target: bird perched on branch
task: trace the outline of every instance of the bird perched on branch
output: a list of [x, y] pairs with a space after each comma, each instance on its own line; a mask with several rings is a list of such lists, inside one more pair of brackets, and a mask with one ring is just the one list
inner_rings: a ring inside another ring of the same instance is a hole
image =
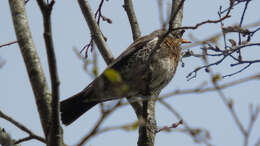
[[[126, 97], [130, 98], [133, 97], [143, 97], [158, 96], [160, 92], [170, 81], [174, 76], [181, 54], [181, 44], [190, 42], [182, 39], [183, 32], [177, 31], [172, 32], [165, 36], [166, 31], [162, 30], [157, 30], [150, 34], [142, 37], [138, 39], [134, 42], [116, 59], [106, 68], [104, 72], [88, 85], [87, 87], [77, 94], [65, 100], [60, 103], [61, 119], [64, 125], [69, 125], [77, 119], [84, 113], [99, 103], [115, 99]], [[163, 41], [159, 44], [157, 44], [159, 39]]]

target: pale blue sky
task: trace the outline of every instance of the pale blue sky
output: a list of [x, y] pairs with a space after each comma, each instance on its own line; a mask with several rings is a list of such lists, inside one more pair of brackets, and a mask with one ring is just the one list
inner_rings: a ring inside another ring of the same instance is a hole
[[[75, 47], [79, 49], [89, 41], [90, 35], [87, 25], [83, 17], [76, 1], [56, 1], [54, 8], [52, 17], [53, 27], [53, 33], [57, 59], [59, 76], [61, 82], [60, 89], [61, 99], [65, 99], [83, 89], [93, 79], [84, 72], [82, 67], [83, 63], [77, 58], [72, 48]], [[2, 48], [0, 48], [0, 57], [7, 62], [0, 70], [0, 87], [1, 91], [0, 106], [1, 110], [30, 128], [31, 130], [40, 135], [43, 135], [32, 91], [22, 58], [17, 44]], [[235, 124], [233, 119], [215, 91], [210, 93], [175, 96], [166, 100], [170, 104], [182, 115], [185, 121], [193, 127], [207, 128], [211, 133], [211, 143], [220, 146], [238, 146], [243, 144], [242, 135]], [[102, 22], [101, 27], [108, 40], [107, 42], [114, 56], [118, 56], [128, 45], [132, 43], [132, 37], [131, 32], [126, 14], [122, 6], [124, 1], [110, 1], [104, 3], [103, 14], [112, 19], [113, 23], [109, 24]], [[229, 97], [233, 98], [235, 103], [235, 108], [243, 124], [247, 126], [248, 122], [248, 103], [260, 104], [259, 90], [260, 85], [259, 81], [252, 81], [247, 83], [224, 90], [225, 94]], [[201, 0], [187, 0], [185, 4], [184, 13], [183, 25], [193, 25], [204, 20], [218, 18], [217, 12], [220, 5], [227, 8], [228, 0], [213, 0], [209, 1]], [[45, 48], [42, 36], [43, 30], [41, 13], [35, 1], [31, 0], [26, 6], [33, 38], [36, 47], [49, 83], [49, 78]], [[185, 77], [188, 73], [201, 64], [199, 59], [190, 58], [185, 60], [185, 68], [178, 67], [175, 77], [162, 93], [166, 93], [178, 89], [183, 89], [195, 87], [203, 82], [208, 80], [208, 74], [202, 71], [198, 73], [198, 77], [188, 82]], [[143, 35], [151, 32], [160, 27], [158, 12], [157, 2], [147, 0], [139, 1], [135, 0], [134, 4], [137, 16]], [[99, 116], [98, 106], [87, 113], [74, 123], [68, 127], [64, 127], [64, 133], [65, 143], [71, 145], [76, 144], [91, 128]], [[117, 146], [125, 145], [130, 146], [136, 145], [138, 135], [138, 131], [128, 132], [117, 130], [118, 131], [108, 132], [91, 139], [87, 145], [98, 146], [112, 145]], [[9, 8], [8, 0], [0, 0], [0, 16], [1, 20], [0, 25], [0, 44], [16, 40]], [[175, 132], [168, 133], [164, 132], [157, 134], [155, 146], [173, 146], [171, 145], [191, 146], [196, 145], [190, 137], [181, 133]], [[103, 126], [115, 125], [133, 122], [137, 119], [130, 106], [126, 106], [115, 112], [105, 122]], [[178, 120], [167, 109], [159, 104], [156, 105], [156, 117], [158, 126], [170, 125]], [[191, 32], [197, 39], [202, 39], [212, 35], [220, 31], [219, 24], [214, 25], [206, 25], [201, 27], [195, 31], [187, 31], [184, 37], [188, 39]], [[260, 20], [259, 13], [260, 0], [254, 0], [249, 7], [246, 14], [245, 25]], [[26, 135], [11, 124], [0, 118], [0, 127], [4, 129], [16, 139], [22, 138]], [[259, 73], [260, 64], [255, 64], [247, 70], [238, 75], [223, 80], [222, 82], [226, 82]], [[225, 25], [235, 24], [239, 22], [242, 11], [243, 5], [236, 8], [231, 14], [233, 18], [226, 21]], [[230, 69], [228, 62], [214, 68], [216, 72], [223, 74], [232, 73], [240, 68]], [[248, 51], [244, 51], [245, 57], [250, 59], [254, 57], [259, 59], [260, 50], [256, 48], [252, 48]], [[260, 123], [257, 119], [256, 125], [250, 139], [251, 142], [255, 142], [259, 137]], [[40, 142], [34, 140], [27, 142], [21, 144], [27, 146], [43, 145]], [[99, 58], [100, 72], [105, 68], [105, 63], [99, 54]], [[259, 42], [260, 38], [260, 31], [251, 42]], [[94, 11], [100, 2], [91, 2], [91, 5]], [[220, 41], [220, 47], [223, 41]]]

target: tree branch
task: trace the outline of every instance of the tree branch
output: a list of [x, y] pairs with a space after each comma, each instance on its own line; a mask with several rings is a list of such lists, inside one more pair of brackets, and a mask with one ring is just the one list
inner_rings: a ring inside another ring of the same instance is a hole
[[50, 120], [51, 124], [49, 127], [49, 131], [47, 139], [47, 145], [57, 146], [62, 145], [63, 141], [62, 138], [60, 122], [59, 103], [59, 87], [60, 81], [59, 81], [55, 54], [53, 40], [52, 36], [51, 15], [52, 9], [55, 2], [56, 1], [52, 0], [49, 5], [43, 0], [37, 0], [38, 6], [39, 6], [43, 16], [44, 30], [44, 34], [43, 32], [44, 37], [47, 54], [49, 69], [51, 80], [52, 95], [51, 110], [52, 110]]
[[121, 106], [121, 101], [117, 101], [119, 102], [109, 110], [108, 110], [104, 112], [103, 113], [99, 119], [96, 123], [95, 125], [89, 133], [85, 136], [84, 137], [79, 143], [78, 145], [77, 143], [77, 146], [81, 146], [85, 144], [89, 139], [95, 135], [99, 134], [98, 133], [98, 131], [101, 125], [106, 118], [120, 106]]
[[[205, 138], [198, 138], [198, 134], [199, 136], [200, 132], [198, 132], [198, 128], [195, 129], [190, 127], [188, 124], [182, 117], [173, 107], [163, 100], [161, 99], [159, 99], [159, 102], [163, 105], [173, 114], [180, 120], [182, 125], [184, 126], [186, 130], [184, 130], [188, 132], [186, 133], [189, 134], [194, 140], [195, 141], [199, 142], [203, 142], [204, 144], [208, 146], [212, 146], [208, 141], [209, 138], [206, 135]], [[202, 131], [201, 128], [199, 131]], [[207, 129], [206, 132], [208, 132]]]
[[103, 37], [100, 29], [93, 15], [93, 13], [87, 0], [78, 0], [78, 5], [79, 3], [82, 12], [91, 32], [92, 37], [94, 40], [102, 56], [107, 64], [110, 64], [114, 59], [112, 54], [105, 41]]
[[171, 16], [169, 22], [169, 29], [174, 29], [172, 28], [180, 27], [181, 25], [182, 20], [183, 16], [183, 5], [185, 0], [173, 0], [172, 3]]
[[124, 3], [123, 8], [124, 8], [126, 12], [130, 23], [133, 36], [133, 40], [134, 40], [138, 39], [141, 35], [141, 33], [137, 19], [135, 13], [132, 2], [132, 0], [124, 0]]
[[17, 41], [11, 41], [11, 42], [0, 45], [0, 48], [3, 47], [11, 45], [17, 43]]
[[157, 126], [155, 116], [155, 101], [153, 97], [150, 99], [145, 99], [143, 102], [143, 107], [142, 118], [138, 120], [144, 122], [140, 122], [139, 132], [139, 136], [137, 144], [139, 145], [137, 146], [153, 146], [154, 144], [155, 137], [157, 129]]
[[178, 26], [174, 28], [171, 28], [171, 31], [181, 30], [188, 29], [196, 29], [201, 26], [205, 24], [218, 23], [230, 17], [230, 15], [229, 15], [234, 5], [234, 1], [232, 0], [230, 0], [230, 4], [227, 12], [225, 16], [217, 20], [207, 20], [199, 23], [194, 26], [186, 26], [182, 27]]
[[[160, 99], [167, 98], [178, 95], [188, 94], [197, 93], [202, 93], [216, 91], [216, 88], [214, 87], [209, 87], [205, 88], [202, 86], [192, 89], [188, 89], [178, 90], [178, 89], [169, 93], [166, 94], [159, 97]], [[224, 89], [240, 84], [253, 80], [258, 80], [260, 79], [260, 75], [259, 73], [248, 77], [247, 77], [237, 80], [227, 83], [220, 85], [219, 84], [219, 89]]]
[[[123, 6], [128, 16], [129, 22], [130, 23], [132, 32], [133, 38], [134, 41], [138, 39], [140, 37], [141, 37], [140, 27], [139, 27], [138, 23], [133, 6], [132, 1], [133, 0], [124, 0], [124, 4]], [[134, 97], [129, 97], [131, 98], [127, 98], [128, 102], [130, 103], [136, 114], [138, 119], [140, 119], [142, 117], [143, 109], [143, 103], [139, 101], [132, 102], [132, 98]]]
[[5, 114], [1, 111], [0, 112], [0, 117], [1, 117], [9, 122], [13, 124], [18, 128], [27, 133], [28, 135], [34, 139], [38, 140], [44, 143], [46, 143], [44, 138], [41, 138], [43, 137], [37, 135], [34, 133], [29, 129], [28, 128], [17, 121], [13, 119], [7, 115]]
[[48, 126], [50, 121], [51, 111], [51, 96], [42, 67], [41, 66], [40, 60], [36, 51], [32, 38], [25, 9], [25, 4], [23, 0], [9, 0], [10, 9], [11, 9], [12, 16], [14, 27], [20, 50], [24, 60], [30, 81], [35, 97], [35, 99], [40, 117], [41, 122], [45, 135], [46, 137], [48, 133]]

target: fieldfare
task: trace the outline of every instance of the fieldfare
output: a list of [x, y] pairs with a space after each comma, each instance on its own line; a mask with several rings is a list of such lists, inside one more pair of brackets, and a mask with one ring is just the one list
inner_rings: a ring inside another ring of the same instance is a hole
[[64, 125], [69, 125], [77, 119], [84, 113], [99, 103], [120, 98], [126, 97], [130, 98], [135, 97], [143, 97], [158, 96], [161, 91], [172, 79], [176, 71], [181, 54], [181, 43], [189, 43], [189, 41], [183, 40], [182, 37], [183, 31], [174, 31], [164, 38], [159, 47], [156, 47], [158, 40], [167, 32], [164, 30], [157, 30], [148, 35], [142, 37], [133, 42], [125, 51], [106, 68], [104, 72], [88, 85], [87, 87], [77, 94], [65, 100], [60, 102], [61, 119]]

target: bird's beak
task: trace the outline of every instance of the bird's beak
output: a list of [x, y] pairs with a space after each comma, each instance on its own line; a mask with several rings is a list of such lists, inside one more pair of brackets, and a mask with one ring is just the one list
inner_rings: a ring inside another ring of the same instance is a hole
[[183, 43], [191, 43], [193, 42], [183, 39], [180, 41]]

